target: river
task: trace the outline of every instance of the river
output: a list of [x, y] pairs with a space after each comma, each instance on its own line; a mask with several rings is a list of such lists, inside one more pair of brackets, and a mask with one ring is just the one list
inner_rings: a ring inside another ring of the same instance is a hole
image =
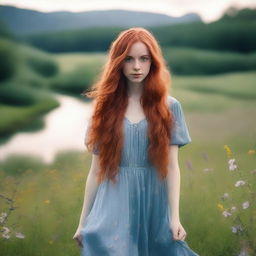
[[19, 155], [28, 155], [41, 158], [42, 161], [46, 163], [51, 163], [54, 159], [57, 153], [61, 151], [72, 150], [85, 150], [84, 138], [87, 127], [88, 119], [91, 113], [92, 108], [91, 103], [87, 103], [83, 101], [70, 96], [59, 94], [53, 94], [60, 103], [60, 106], [51, 111], [43, 117], [45, 126], [42, 130], [34, 132], [31, 131], [27, 132], [17, 132], [4, 144], [0, 146], [0, 161], [2, 161], [12, 154]]

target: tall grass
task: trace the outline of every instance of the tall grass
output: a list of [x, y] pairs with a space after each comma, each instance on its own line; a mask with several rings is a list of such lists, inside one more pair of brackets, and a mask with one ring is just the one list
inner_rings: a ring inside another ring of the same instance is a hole
[[[62, 152], [51, 165], [45, 165], [36, 159], [32, 165], [31, 159], [21, 158], [12, 158], [12, 161], [7, 160], [0, 165], [1, 182], [0, 183], [1, 193], [13, 199], [16, 209], [12, 211], [7, 222], [2, 225], [10, 228], [10, 238], [0, 238], [0, 245], [3, 255], [32, 255], [36, 254], [41, 255], [77, 255], [80, 251], [72, 238], [77, 227], [81, 210], [86, 178], [90, 165], [91, 157], [88, 153], [78, 152]], [[180, 207], [181, 221], [188, 235], [186, 240], [192, 249], [205, 256], [221, 255], [226, 256], [238, 254], [242, 248], [239, 242], [240, 237], [231, 231], [232, 223], [224, 217], [218, 206], [221, 202], [223, 193], [230, 192], [236, 178], [231, 176], [228, 168], [226, 154], [223, 145], [214, 143], [207, 145], [195, 142], [181, 150], [179, 159], [181, 170], [181, 192]], [[244, 173], [248, 173], [254, 166], [254, 159], [255, 155], [249, 154], [238, 147], [234, 147], [238, 161], [242, 158], [241, 164]], [[7, 212], [9, 205], [2, 202], [1, 212]], [[240, 198], [249, 196], [244, 192], [237, 190], [237, 194]], [[24, 238], [16, 238], [15, 232], [23, 233]], [[255, 238], [255, 230], [251, 229], [251, 239]], [[10, 225], [15, 222], [15, 227]], [[21, 171], [16, 172], [17, 168]], [[244, 144], [245, 148], [249, 148]], [[12, 192], [16, 189], [16, 193]]]

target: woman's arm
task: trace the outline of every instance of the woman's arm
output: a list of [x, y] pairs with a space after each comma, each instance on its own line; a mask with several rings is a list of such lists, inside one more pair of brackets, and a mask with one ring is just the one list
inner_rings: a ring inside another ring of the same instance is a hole
[[172, 221], [180, 221], [179, 213], [179, 209], [180, 189], [180, 172], [178, 160], [178, 145], [171, 145], [170, 152], [167, 180], [168, 196], [168, 200], [170, 207], [171, 212], [170, 213]]
[[99, 156], [95, 154], [92, 154], [92, 161], [91, 165], [87, 178], [85, 187], [84, 200], [81, 214], [78, 228], [82, 228], [84, 225], [84, 223], [90, 211], [95, 198], [98, 187], [99, 186], [96, 181], [96, 172], [98, 171], [99, 167]]

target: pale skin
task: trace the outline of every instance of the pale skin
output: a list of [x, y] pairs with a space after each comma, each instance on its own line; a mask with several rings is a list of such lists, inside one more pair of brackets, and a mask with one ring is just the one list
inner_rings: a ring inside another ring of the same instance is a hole
[[[136, 42], [131, 47], [123, 65], [123, 72], [127, 79], [128, 93], [128, 106], [126, 110], [125, 115], [132, 123], [136, 123], [145, 118], [144, 112], [139, 100], [141, 96], [143, 88], [143, 81], [149, 72], [151, 63], [151, 59], [150, 54], [145, 44], [141, 42]], [[185, 240], [186, 232], [180, 222], [179, 211], [180, 185], [180, 170], [178, 160], [178, 145], [170, 145], [170, 155], [169, 159], [167, 180], [168, 202], [173, 207], [170, 207], [171, 211], [170, 213], [171, 217], [170, 225], [173, 235], [173, 239], [178, 240]], [[83, 206], [81, 215], [79, 225], [75, 234], [73, 237], [77, 243], [79, 247], [83, 247], [81, 240], [81, 228], [83, 227], [84, 221], [89, 213], [98, 188], [96, 181], [96, 172], [99, 167], [99, 158], [97, 154], [92, 154], [92, 161], [86, 183]], [[141, 74], [140, 76], [136, 77], [132, 74]]]

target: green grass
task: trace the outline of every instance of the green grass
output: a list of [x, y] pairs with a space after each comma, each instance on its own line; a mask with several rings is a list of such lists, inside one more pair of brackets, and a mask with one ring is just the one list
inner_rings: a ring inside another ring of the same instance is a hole
[[[201, 255], [208, 256], [219, 255], [223, 256], [238, 255], [240, 244], [239, 236], [231, 232], [232, 219], [223, 217], [217, 205], [222, 203], [225, 208], [229, 208], [229, 201], [224, 202], [220, 199], [225, 192], [233, 196], [234, 202], [238, 208], [242, 221], [247, 224], [250, 231], [251, 240], [256, 236], [255, 225], [249, 225], [251, 215], [255, 215], [255, 202], [247, 209], [241, 209], [241, 203], [249, 199], [250, 194], [246, 187], [234, 188], [234, 182], [241, 179], [248, 180], [252, 185], [252, 190], [256, 191], [255, 184], [255, 154], [247, 154], [250, 149], [256, 149], [256, 143], [255, 118], [256, 114], [255, 103], [255, 91], [253, 86], [256, 76], [256, 72], [242, 72], [208, 76], [173, 76], [173, 82], [170, 91], [182, 104], [192, 140], [191, 144], [180, 149], [179, 158], [181, 174], [181, 191], [180, 208], [181, 222], [188, 234], [187, 239], [189, 246]], [[80, 216], [83, 199], [85, 181], [90, 167], [91, 156], [83, 152], [60, 152], [52, 164], [46, 165], [39, 160], [28, 157], [11, 157], [0, 163], [0, 192], [15, 199], [15, 205], [19, 207], [12, 213], [7, 225], [18, 223], [15, 229], [27, 235], [24, 240], [14, 239], [7, 242], [0, 239], [0, 248], [4, 255], [32, 256], [36, 255], [79, 255], [79, 250], [72, 238], [76, 230]], [[82, 56], [73, 54], [55, 56], [60, 66], [60, 73], [76, 71], [75, 62], [82, 66], [90, 63], [92, 56], [86, 55]], [[238, 164], [240, 172], [229, 172], [226, 153], [223, 148], [225, 144], [229, 145]], [[9, 116], [11, 110], [17, 119], [28, 111], [27, 107], [20, 107], [12, 110], [3, 106], [2, 110], [6, 111], [4, 116]], [[1, 201], [1, 212], [6, 210], [7, 205]], [[98, 54], [99, 61], [103, 61], [104, 56]], [[12, 193], [16, 186], [18, 193]], [[2, 121], [8, 124], [8, 118]], [[204, 171], [208, 167], [210, 171]], [[19, 185], [14, 183], [20, 181]]]
[[[44, 165], [38, 160], [33, 160], [26, 158], [13, 158], [6, 161], [10, 163], [2, 163], [0, 167], [0, 174], [1, 180], [0, 187], [2, 193], [11, 196], [16, 186], [17, 192], [13, 197], [18, 208], [12, 212], [9, 222], [18, 224], [16, 230], [27, 235], [23, 242], [15, 237], [9, 242], [5, 242], [0, 239], [0, 246], [4, 255], [16, 255], [17, 251], [22, 256], [34, 255], [35, 251], [41, 255], [75, 255], [79, 252], [72, 238], [78, 224], [83, 200], [84, 186], [92, 155], [82, 152], [61, 152], [51, 165]], [[234, 254], [239, 247], [238, 238], [230, 229], [232, 222], [223, 216], [217, 207], [218, 202], [224, 204], [221, 200], [221, 196], [226, 192], [233, 194], [238, 205], [243, 201], [247, 200], [248, 194], [244, 188], [234, 188], [233, 183], [240, 178], [236, 173], [228, 171], [226, 154], [222, 144], [213, 142], [207, 145], [196, 141], [189, 146], [182, 148], [179, 159], [181, 171], [181, 194], [180, 207], [181, 221], [188, 234], [186, 241], [197, 252], [204, 256], [221, 255], [226, 256]], [[243, 145], [236, 145], [235, 141], [228, 141], [229, 145], [233, 145], [232, 149], [244, 176], [252, 182], [253, 175], [249, 174], [255, 164], [255, 155], [247, 155], [248, 145], [246, 139]], [[248, 224], [250, 210], [240, 210], [243, 221]], [[19, 175], [12, 173], [11, 169], [19, 169]], [[187, 167], [187, 161], [191, 161], [192, 169]], [[203, 153], [208, 155], [208, 160], [202, 157]], [[204, 168], [212, 168], [210, 172], [205, 172]], [[15, 181], [20, 181], [20, 185], [15, 185]], [[6, 170], [12, 175], [7, 177]], [[2, 212], [6, 206], [2, 203]]]
[[67, 72], [75, 70], [78, 67], [88, 64], [97, 63], [100, 65], [104, 64], [106, 60], [106, 54], [102, 52], [96, 53], [86, 53], [83, 52], [79, 53], [74, 53], [56, 54], [52, 54], [52, 58], [53, 56], [58, 64], [61, 72]]
[[91, 86], [96, 80], [106, 59], [106, 55], [102, 53], [98, 53], [92, 54], [88, 53], [81, 53], [79, 54], [75, 53], [70, 54], [65, 54], [53, 55], [60, 68], [60, 73], [53, 79], [51, 79], [51, 89], [53, 90], [71, 94], [75, 96], [80, 95], [83, 91]]

